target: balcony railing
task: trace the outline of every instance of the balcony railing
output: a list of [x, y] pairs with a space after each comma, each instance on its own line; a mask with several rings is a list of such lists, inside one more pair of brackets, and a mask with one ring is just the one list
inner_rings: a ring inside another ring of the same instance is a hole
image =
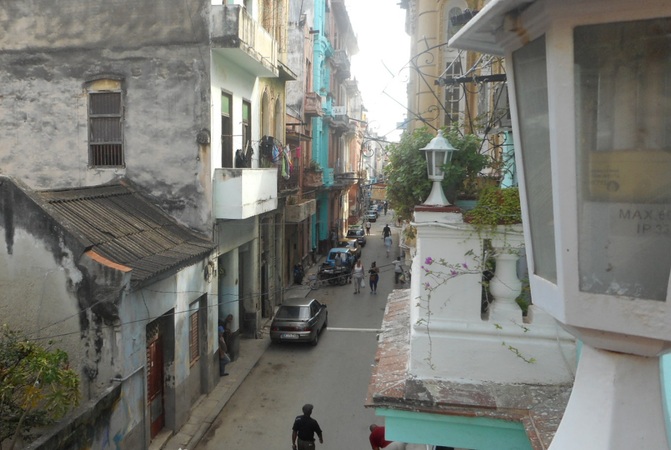
[[240, 5], [213, 5], [211, 17], [212, 33], [212, 43], [215, 55], [219, 53], [234, 60], [245, 69], [259, 77], [279, 77], [277, 42], [262, 26], [252, 19], [245, 8]]
[[297, 190], [299, 187], [299, 171], [298, 166], [294, 165], [289, 174], [283, 174], [281, 167], [278, 167], [279, 174], [278, 175], [278, 192], [287, 192]]
[[214, 173], [213, 192], [214, 215], [216, 219], [244, 219], [276, 209], [278, 202], [278, 172], [277, 168], [258, 169], [222, 168], [217, 168]]
[[310, 200], [306, 200], [299, 203], [294, 204], [286, 206], [285, 213], [285, 221], [289, 223], [299, 223], [307, 219], [312, 215], [316, 213], [316, 200], [312, 199]]
[[305, 95], [305, 106], [304, 104], [305, 115], [309, 117], [312, 116], [323, 116], [322, 100], [320, 95], [315, 92], [307, 92]]
[[351, 75], [351, 65], [350, 58], [346, 50], [340, 49], [335, 51], [332, 57], [332, 61], [333, 65], [336, 70], [335, 74], [338, 79], [343, 80], [348, 79]]
[[303, 174], [303, 186], [313, 188], [319, 187], [323, 185], [323, 172], [321, 171], [305, 170]]
[[359, 180], [356, 172], [340, 172], [334, 174], [334, 185], [341, 187], [350, 186], [356, 184]]

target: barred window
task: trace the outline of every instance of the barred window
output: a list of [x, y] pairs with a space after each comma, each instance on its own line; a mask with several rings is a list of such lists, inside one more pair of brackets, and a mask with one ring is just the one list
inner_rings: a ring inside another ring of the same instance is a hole
[[89, 92], [89, 162], [91, 166], [113, 167], [124, 166], [123, 138], [122, 133], [122, 99], [121, 92], [106, 92]]
[[199, 302], [195, 302], [189, 306], [192, 312], [189, 317], [189, 342], [190, 364], [192, 365], [199, 359], [200, 353], [200, 340], [199, 321], [200, 317], [199, 312]]

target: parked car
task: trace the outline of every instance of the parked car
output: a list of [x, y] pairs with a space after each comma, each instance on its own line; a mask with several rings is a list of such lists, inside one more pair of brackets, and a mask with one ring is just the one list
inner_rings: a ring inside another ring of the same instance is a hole
[[355, 261], [361, 257], [361, 247], [358, 242], [358, 239], [354, 238], [346, 238], [338, 242], [337, 247], [348, 248], [352, 251], [355, 257]]
[[377, 213], [368, 212], [365, 216], [365, 220], [371, 222], [376, 222], [377, 218]]
[[365, 230], [361, 227], [356, 226], [358, 227], [350, 227], [347, 232], [347, 238], [354, 238], [358, 241], [360, 246], [362, 247], [366, 245], [366, 237]]
[[328, 327], [328, 315], [327, 306], [312, 298], [302, 298], [293, 298], [285, 299], [283, 304], [279, 306], [271, 324], [270, 331], [270, 338], [273, 343], [286, 342], [309, 342], [313, 345], [317, 345], [321, 331]]
[[367, 214], [374, 214], [376, 219], [379, 215], [379, 211], [377, 206], [370, 206], [367, 212]]

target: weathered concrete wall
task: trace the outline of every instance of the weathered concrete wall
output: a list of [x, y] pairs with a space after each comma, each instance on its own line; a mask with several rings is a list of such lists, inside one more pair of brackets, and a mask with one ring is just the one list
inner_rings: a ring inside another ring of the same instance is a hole
[[[162, 207], [182, 223], [208, 234], [212, 231], [209, 145], [199, 145], [195, 139], [201, 130], [210, 128], [210, 99], [208, 29], [209, 0], [186, 2], [157, 2], [146, 0], [120, 0], [105, 2], [88, 0], [34, 1], [8, 0], [0, 3], [0, 130], [0, 171], [23, 180], [35, 189], [96, 185], [125, 175], [154, 197]], [[86, 82], [107, 77], [121, 80], [123, 104], [124, 168], [89, 168], [88, 163], [88, 135]]]
[[[108, 434], [110, 417], [113, 411], [120, 406], [121, 387], [117, 385], [109, 388], [102, 396], [83, 405], [75, 412], [68, 416], [67, 419], [34, 442], [25, 448], [29, 450], [46, 450], [58, 448], [64, 450], [90, 448], [104, 448], [111, 447], [111, 441], [115, 437]], [[124, 447], [127, 448], [142, 448], [143, 444], [136, 447]], [[141, 444], [142, 440], [136, 443]]]
[[[109, 325], [117, 321], [116, 306], [121, 300], [121, 292], [130, 280], [122, 274], [103, 268], [83, 254], [84, 248], [39, 207], [32, 198], [6, 179], [0, 178], [0, 232], [4, 239], [0, 252], [0, 315], [2, 322], [34, 339], [54, 342], [55, 347], [62, 349], [68, 353], [71, 365], [81, 377], [81, 392], [83, 400], [93, 398], [109, 386], [107, 381], [114, 372], [113, 335]], [[90, 282], [94, 277], [99, 281]]]
[[[159, 318], [164, 325], [164, 394], [166, 418], [166, 426], [175, 430], [185, 423], [189, 415], [191, 407], [201, 394], [211, 391], [218, 379], [218, 364], [215, 379], [212, 356], [217, 348], [217, 270], [209, 279], [205, 276], [208, 261], [204, 260], [180, 271], [174, 276], [165, 279], [132, 293], [119, 309], [124, 324], [123, 329], [122, 353], [125, 357], [122, 377], [146, 365], [146, 325]], [[190, 306], [204, 296], [206, 300], [201, 302], [201, 314], [206, 315], [201, 322], [206, 325], [200, 329], [201, 349], [200, 360], [191, 366], [189, 351], [189, 326]], [[132, 408], [128, 410], [129, 416], [118, 422], [132, 428], [132, 424], [138, 424], [148, 412]], [[130, 380], [127, 384], [129, 399], [136, 401], [144, 396], [145, 385]]]
[[[120, 268], [114, 269], [102, 263], [47, 215], [29, 194], [19, 189], [8, 180], [0, 177], [0, 234], [4, 239], [0, 249], [0, 315], [2, 321], [36, 339], [51, 339], [70, 356], [71, 365], [82, 378], [82, 401], [95, 399], [115, 384], [120, 384], [122, 388], [118, 403], [105, 421], [106, 433], [127, 448], [143, 448], [146, 444], [148, 412], [146, 405], [146, 365], [147, 325], [159, 319], [163, 325], [166, 426], [177, 430], [187, 419], [192, 405], [201, 394], [211, 391], [218, 379], [215, 363], [218, 290], [216, 259], [205, 259], [136, 292], [129, 292], [130, 273]], [[194, 301], [201, 309], [201, 353], [198, 361], [191, 366], [189, 351], [189, 318]], [[93, 425], [91, 433], [96, 434], [100, 431]]]

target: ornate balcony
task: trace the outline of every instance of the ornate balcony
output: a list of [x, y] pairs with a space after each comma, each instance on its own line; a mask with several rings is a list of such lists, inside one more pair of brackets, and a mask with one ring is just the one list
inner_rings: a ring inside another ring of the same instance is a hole
[[334, 174], [334, 186], [339, 187], [344, 187], [351, 186], [357, 183], [359, 179], [356, 172], [340, 172]]
[[252, 19], [245, 8], [240, 5], [230, 5], [212, 5], [211, 23], [212, 35], [211, 40], [215, 55], [219, 54], [234, 61], [246, 70], [259, 77], [279, 77], [277, 42], [262, 26]]
[[313, 188], [320, 187], [324, 184], [323, 177], [323, 171], [305, 170], [303, 176], [303, 187], [309, 187]]
[[305, 94], [305, 100], [304, 111], [306, 117], [317, 116], [323, 116], [322, 100], [320, 95], [315, 92], [309, 92]]
[[217, 168], [214, 173], [213, 190], [214, 215], [216, 219], [244, 219], [276, 209], [278, 202], [278, 172], [277, 168], [258, 169], [222, 168]]
[[298, 190], [299, 186], [299, 171], [295, 167], [288, 176], [283, 176], [282, 173], [281, 168], [278, 168], [279, 173], [278, 180], [278, 192], [286, 195], [294, 191]]
[[335, 70], [335, 74], [338, 79], [343, 80], [350, 78], [351, 74], [351, 64], [349, 55], [347, 51], [343, 49], [340, 49], [335, 51], [331, 59], [332, 60], [332, 64]]

